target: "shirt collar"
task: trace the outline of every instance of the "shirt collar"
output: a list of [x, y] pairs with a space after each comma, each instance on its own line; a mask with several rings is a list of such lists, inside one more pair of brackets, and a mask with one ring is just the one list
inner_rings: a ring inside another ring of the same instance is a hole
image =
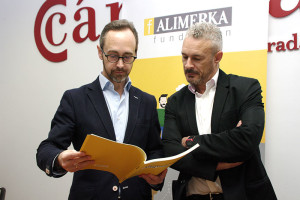
[[[102, 71], [99, 76], [100, 87], [101, 87], [103, 91], [109, 88], [110, 84], [113, 88], [114, 87], [113, 83], [106, 78], [102, 73]], [[130, 78], [128, 77], [126, 80], [126, 82], [125, 87], [124, 87], [126, 91], [129, 91], [132, 83]]]
[[[212, 88], [217, 86], [217, 82], [219, 74], [219, 69], [218, 69], [214, 76], [206, 83], [206, 91], [210, 90]], [[188, 87], [189, 90], [194, 94], [201, 96], [203, 94], [198, 93], [193, 85], [189, 84]]]

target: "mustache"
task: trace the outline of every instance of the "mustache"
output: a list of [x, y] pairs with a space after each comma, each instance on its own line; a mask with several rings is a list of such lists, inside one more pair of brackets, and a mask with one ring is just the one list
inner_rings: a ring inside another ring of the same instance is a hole
[[117, 68], [111, 71], [121, 72], [125, 72], [126, 71], [122, 68]]
[[192, 69], [186, 69], [184, 70], [185, 74], [190, 73], [199, 74], [199, 72]]

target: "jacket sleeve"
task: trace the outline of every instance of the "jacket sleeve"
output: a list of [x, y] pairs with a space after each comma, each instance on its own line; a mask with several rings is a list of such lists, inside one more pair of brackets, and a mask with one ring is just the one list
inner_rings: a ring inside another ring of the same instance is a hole
[[36, 156], [37, 164], [41, 170], [45, 171], [48, 176], [59, 177], [65, 174], [56, 175], [53, 172], [53, 165], [54, 161], [58, 154], [65, 150], [70, 146], [75, 127], [75, 122], [74, 124], [75, 119], [73, 111], [72, 99], [67, 90], [64, 94], [61, 100], [60, 104], [54, 117], [51, 123], [51, 129], [48, 135], [48, 138], [41, 142], [37, 150]]
[[[196, 136], [195, 141], [200, 144], [199, 148], [192, 152], [194, 157], [199, 160], [206, 158], [220, 162], [236, 162], [248, 160], [258, 148], [263, 134], [264, 126], [264, 107], [262, 102], [261, 89], [259, 82], [254, 79], [247, 79], [239, 82], [239, 86], [229, 91], [230, 92], [228, 102], [224, 104], [224, 109], [229, 111], [223, 113], [220, 119], [219, 132], [217, 133]], [[241, 127], [235, 127], [240, 119], [242, 123]]]
[[157, 110], [156, 107], [157, 106], [155, 98], [152, 96], [151, 101], [152, 102], [148, 105], [151, 106], [151, 118], [150, 125], [147, 142], [146, 148], [145, 150], [147, 154], [147, 159], [149, 160], [163, 157], [162, 142], [160, 136], [160, 131], [161, 131], [159, 123]]
[[[154, 96], [151, 96], [150, 99], [149, 104], [145, 106], [149, 106], [151, 111], [148, 114], [150, 113], [151, 117], [149, 130], [148, 134], [147, 143], [145, 151], [147, 155], [147, 160], [149, 160], [163, 157], [162, 142], [160, 136], [160, 127], [158, 118], [157, 107], [156, 101]], [[152, 189], [156, 191], [161, 190], [162, 190], [164, 184], [164, 180], [163, 183], [157, 185], [153, 185], [149, 184]]]
[[[179, 117], [181, 111], [177, 107], [178, 103], [179, 104], [183, 102], [177, 102], [177, 98], [173, 94], [168, 100], [165, 110], [165, 120], [163, 133], [162, 138], [164, 148], [164, 152], [166, 156], [172, 156], [180, 153], [186, 150], [181, 144], [182, 137], [188, 136], [189, 133], [185, 132], [184, 128], [181, 128], [182, 121], [182, 117], [183, 116]], [[207, 159], [196, 159], [193, 154], [188, 154], [173, 165], [171, 167], [181, 172], [189, 175], [198, 177], [214, 181], [216, 178], [216, 170], [217, 162]]]

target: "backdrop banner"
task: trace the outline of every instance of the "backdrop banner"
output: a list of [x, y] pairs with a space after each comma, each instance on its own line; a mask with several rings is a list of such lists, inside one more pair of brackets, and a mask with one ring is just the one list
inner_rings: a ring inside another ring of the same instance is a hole
[[[194, 0], [188, 0], [174, 3], [176, 2], [170, 0], [162, 1], [158, 0], [146, 1], [133, 0], [124, 2], [120, 17], [133, 21], [139, 34], [140, 43], [139, 41], [138, 59], [135, 61], [133, 70], [130, 76], [134, 85], [151, 94], [155, 95], [158, 105], [158, 112], [163, 135], [164, 117], [164, 106], [169, 96], [187, 84], [184, 74], [181, 59], [181, 49], [186, 30], [192, 24], [199, 22], [210, 22], [219, 26], [223, 35], [223, 47], [224, 55], [219, 67], [227, 73], [231, 73], [249, 77], [257, 78], [260, 82], [262, 87], [264, 104], [266, 99], [267, 50], [266, 46], [268, 39], [268, 1], [262, 1], [258, 0], [252, 1], [228, 1], [216, 0], [212, 1]], [[156, 200], [171, 199], [171, 181], [177, 178], [178, 172], [170, 168], [166, 179], [164, 189], [161, 193], [157, 193], [154, 197]], [[262, 144], [266, 140], [263, 135]]]
[[[134, 64], [134, 68], [130, 76], [134, 85], [156, 96], [158, 103], [158, 109], [162, 108], [159, 103], [160, 98], [164, 104], [164, 100], [183, 86], [187, 84], [183, 71], [181, 59], [181, 48], [183, 40], [185, 36], [185, 32], [190, 25], [199, 22], [210, 22], [219, 26], [223, 34], [223, 47], [224, 55], [219, 67], [227, 73], [232, 73], [244, 76], [256, 78], [261, 82], [263, 93], [263, 100], [265, 103], [266, 90], [267, 51], [266, 46], [268, 39], [268, 1], [227, 1], [217, 0], [211, 1], [187, 0], [180, 3], [169, 0], [165, 1], [154, 0], [148, 1], [131, 0], [124, 2], [120, 17], [133, 21], [139, 34], [139, 43], [138, 58]], [[163, 112], [159, 112], [162, 126], [163, 126]]]

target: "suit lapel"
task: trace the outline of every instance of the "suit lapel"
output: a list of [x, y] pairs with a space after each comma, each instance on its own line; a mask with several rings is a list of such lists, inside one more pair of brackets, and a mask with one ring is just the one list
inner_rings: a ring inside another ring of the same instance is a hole
[[213, 107], [211, 122], [211, 132], [213, 133], [217, 133], [219, 128], [219, 124], [222, 111], [226, 101], [228, 93], [228, 85], [229, 87], [228, 79], [228, 75], [226, 74], [220, 69], [218, 81], [215, 95]]
[[136, 88], [132, 86], [131, 87], [129, 91], [129, 110], [127, 126], [124, 139], [124, 143], [129, 143], [131, 135], [132, 135], [137, 119], [138, 115], [139, 108], [141, 100], [141, 94], [137, 92]]
[[198, 130], [196, 118], [195, 105], [195, 95], [189, 91], [188, 87], [186, 87], [186, 94], [184, 96], [184, 105], [186, 105], [186, 114], [188, 121], [191, 132], [195, 135], [199, 135]]
[[95, 81], [88, 86], [88, 90], [87, 94], [89, 98], [94, 106], [98, 114], [101, 121], [104, 126], [109, 137], [107, 138], [115, 141], [116, 139], [114, 130], [113, 125], [111, 119], [111, 117], [109, 113], [103, 92], [100, 86], [99, 80], [98, 77]]

